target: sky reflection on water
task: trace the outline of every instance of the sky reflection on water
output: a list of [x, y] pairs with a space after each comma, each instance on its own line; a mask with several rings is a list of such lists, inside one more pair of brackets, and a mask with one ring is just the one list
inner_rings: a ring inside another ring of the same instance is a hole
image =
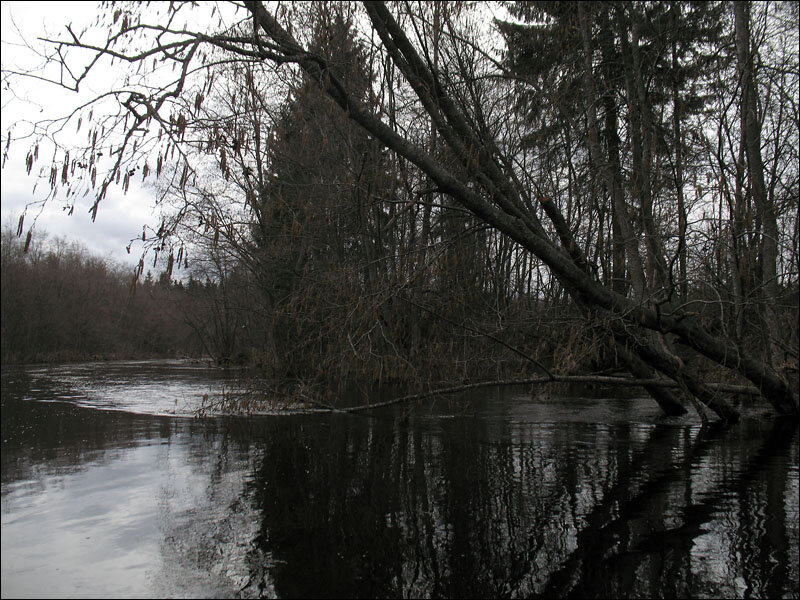
[[[322, 596], [501, 597], [798, 596], [798, 428], [752, 417], [729, 431], [702, 431], [690, 420], [658, 420], [651, 403], [633, 399], [540, 399], [494, 391], [414, 408], [407, 420], [398, 407], [371, 416], [316, 414], [203, 420], [159, 416], [170, 393], [192, 396], [219, 382], [210, 371], [117, 363], [29, 373], [3, 370], [2, 467], [2, 597], [318, 597]], [[125, 406], [144, 388], [170, 391], [139, 401], [148, 414], [91, 408], [95, 393], [105, 398], [117, 388]]]

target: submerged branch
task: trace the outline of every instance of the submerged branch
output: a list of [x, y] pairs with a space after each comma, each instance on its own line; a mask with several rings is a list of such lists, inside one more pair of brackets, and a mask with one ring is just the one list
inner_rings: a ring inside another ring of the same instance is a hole
[[[538, 377], [522, 379], [507, 379], [473, 383], [438, 389], [410, 395], [383, 402], [352, 407], [336, 409], [345, 412], [358, 412], [421, 399], [433, 396], [454, 393], [487, 387], [500, 386], [527, 385], [549, 383], [591, 383], [608, 385], [631, 386], [651, 386], [673, 388], [680, 388], [680, 384], [675, 381], [657, 378], [647, 379], [642, 379], [596, 375], [577, 375], [567, 376], [554, 375], [550, 377]], [[706, 384], [711, 389], [717, 392], [737, 394], [760, 395], [759, 390], [752, 386], [716, 383]]]
[[[372, 410], [406, 402], [416, 401], [435, 396], [450, 394], [488, 387], [530, 385], [552, 383], [568, 383], [625, 386], [651, 386], [669, 388], [681, 388], [680, 383], [671, 380], [656, 378], [634, 378], [599, 375], [554, 375], [550, 377], [543, 376], [521, 379], [502, 379], [464, 384], [412, 394], [377, 403], [370, 403], [349, 407], [338, 407], [326, 402], [313, 398], [302, 386], [292, 394], [274, 390], [270, 393], [266, 392], [223, 390], [217, 400], [211, 402], [206, 395], [202, 406], [197, 412], [197, 416], [205, 416], [214, 412], [255, 414], [266, 408], [272, 410], [307, 410], [311, 407], [323, 412], [354, 413]], [[708, 388], [719, 393], [761, 395], [754, 386], [718, 383], [709, 383]]]

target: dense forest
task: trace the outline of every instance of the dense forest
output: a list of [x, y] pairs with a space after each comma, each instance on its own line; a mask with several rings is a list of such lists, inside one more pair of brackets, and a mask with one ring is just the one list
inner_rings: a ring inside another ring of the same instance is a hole
[[[162, 225], [142, 236], [169, 283], [179, 270], [192, 275], [193, 301], [180, 302], [182, 317], [168, 300], [191, 287], [144, 282], [145, 258], [134, 274], [141, 288], [131, 297], [117, 272], [95, 273], [88, 258], [66, 254], [68, 277], [85, 284], [97, 310], [58, 329], [88, 352], [202, 352], [221, 360], [254, 364], [269, 379], [301, 382], [305, 394], [326, 394], [354, 381], [416, 385], [622, 373], [647, 381], [646, 390], [668, 415], [704, 406], [724, 420], [736, 420], [737, 410], [712, 382], [736, 383], [764, 396], [779, 414], [798, 415], [798, 80], [798, 9], [796, 3], [702, 2], [520, 2], [272, 3], [248, 2], [229, 5], [112, 3], [99, 8], [96, 28], [49, 40], [58, 85], [78, 91], [109, 63], [126, 73], [119, 81], [105, 82], [99, 97], [62, 119], [38, 123], [25, 140], [7, 133], [2, 146], [30, 143], [25, 167], [49, 182], [52, 198], [94, 193], [93, 215], [112, 185], [126, 191], [135, 177], [148, 183], [163, 207]], [[74, 296], [40, 294], [41, 277], [64, 277], [33, 265], [55, 261], [53, 252], [22, 258], [32, 239], [29, 228], [24, 245], [3, 238], [3, 360], [39, 343], [25, 311], [55, 317], [47, 302], [88, 304]], [[57, 144], [56, 159], [40, 166], [39, 145]], [[163, 346], [158, 336], [167, 331], [190, 346]], [[117, 313], [114, 336], [106, 335], [103, 311]], [[86, 139], [64, 141], [67, 122]], [[17, 304], [5, 302], [12, 276]], [[26, 74], [4, 72], [11, 87]]]
[[105, 259], [92, 255], [78, 243], [39, 234], [25, 253], [23, 243], [7, 228], [2, 231], [2, 246], [0, 250], [0, 308], [2, 312], [0, 349], [3, 363], [69, 361], [77, 360], [199, 356], [203, 352], [197, 337], [187, 323], [184, 309], [204, 292], [213, 290], [213, 283], [206, 286], [191, 280], [191, 286], [175, 285], [162, 275], [156, 279], [149, 273], [133, 288], [130, 270]]

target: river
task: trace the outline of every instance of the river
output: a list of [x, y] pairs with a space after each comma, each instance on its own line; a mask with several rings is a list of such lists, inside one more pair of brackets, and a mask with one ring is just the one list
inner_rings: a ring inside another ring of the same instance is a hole
[[240, 417], [193, 418], [203, 394], [214, 394], [230, 383], [227, 374], [185, 361], [141, 361], [2, 368], [2, 597], [760, 597], [798, 597], [798, 426], [764, 417], [766, 406], [745, 407], [743, 422], [731, 428], [701, 428], [696, 417], [662, 418], [651, 400], [619, 397], [532, 396], [521, 390], [493, 389], [406, 406], [387, 407], [368, 415], [313, 412]]

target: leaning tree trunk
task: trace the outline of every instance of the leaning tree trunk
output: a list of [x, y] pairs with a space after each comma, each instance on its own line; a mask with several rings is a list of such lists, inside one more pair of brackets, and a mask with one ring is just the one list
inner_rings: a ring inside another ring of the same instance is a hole
[[[798, 397], [768, 364], [742, 351], [730, 340], [712, 335], [694, 318], [684, 313], [665, 315], [658, 310], [609, 290], [575, 263], [569, 254], [547, 236], [535, 212], [526, 209], [521, 186], [515, 186], [513, 174], [501, 167], [501, 155], [494, 142], [472, 128], [468, 120], [440, 83], [437, 73], [432, 71], [417, 52], [384, 4], [377, 2], [366, 4], [366, 9], [375, 30], [388, 52], [415, 92], [418, 99], [435, 123], [443, 142], [462, 165], [461, 171], [449, 170], [416, 144], [395, 132], [352, 95], [330, 70], [325, 59], [304, 49], [275, 19], [262, 2], [249, 0], [245, 4], [253, 15], [254, 24], [270, 38], [270, 51], [264, 51], [264, 58], [296, 61], [351, 118], [390, 149], [413, 163], [434, 181], [441, 192], [448, 195], [483, 221], [515, 241], [542, 260], [567, 289], [589, 306], [603, 310], [619, 327], [673, 334], [682, 342], [714, 361], [740, 373], [753, 382], [781, 414], [798, 415]], [[655, 354], [660, 365], [668, 371], [680, 371], [680, 366]], [[701, 387], [691, 391], [703, 395]]]

